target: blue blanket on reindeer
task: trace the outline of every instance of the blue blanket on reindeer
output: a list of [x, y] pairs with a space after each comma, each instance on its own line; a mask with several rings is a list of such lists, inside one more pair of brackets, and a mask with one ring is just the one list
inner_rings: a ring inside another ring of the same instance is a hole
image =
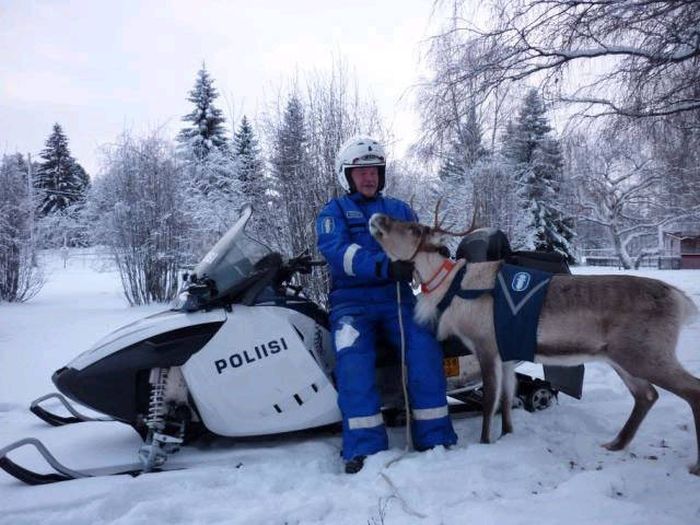
[[504, 264], [499, 272], [493, 289], [461, 289], [460, 285], [468, 265], [466, 263], [453, 280], [449, 289], [437, 307], [440, 315], [449, 305], [455, 296], [465, 299], [475, 299], [486, 293], [492, 293], [494, 301], [494, 320], [498, 347], [503, 361], [533, 361], [537, 342], [537, 327], [540, 313], [552, 275], [552, 273], [508, 264]]

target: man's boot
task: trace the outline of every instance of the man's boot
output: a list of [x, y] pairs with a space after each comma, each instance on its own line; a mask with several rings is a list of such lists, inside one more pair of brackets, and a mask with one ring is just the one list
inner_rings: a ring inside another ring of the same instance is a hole
[[356, 456], [350, 460], [345, 463], [345, 473], [350, 474], [354, 474], [360, 471], [363, 467], [366, 456]]

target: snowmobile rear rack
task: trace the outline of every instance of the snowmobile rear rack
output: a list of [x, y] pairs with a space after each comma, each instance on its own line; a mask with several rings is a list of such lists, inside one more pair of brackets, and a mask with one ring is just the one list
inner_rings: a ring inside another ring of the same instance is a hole
[[[46, 422], [53, 426], [62, 426], [75, 423], [101, 421], [115, 421], [115, 419], [107, 417], [95, 418], [85, 415], [77, 411], [69, 401], [62, 395], [58, 393], [51, 393], [38, 398], [31, 403], [30, 407], [30, 411]], [[72, 416], [61, 416], [53, 413], [40, 406], [40, 403], [52, 398], [58, 399]]]

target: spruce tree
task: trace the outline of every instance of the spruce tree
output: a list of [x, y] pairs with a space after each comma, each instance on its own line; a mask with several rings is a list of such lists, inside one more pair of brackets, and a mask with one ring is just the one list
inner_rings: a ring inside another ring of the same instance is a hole
[[81, 165], [76, 162], [74, 165], [73, 176], [74, 178], [82, 189], [78, 200], [75, 202], [84, 203], [85, 199], [87, 196], [87, 190], [90, 186], [90, 180], [89, 176], [85, 170]]
[[259, 145], [252, 126], [244, 114], [238, 129], [234, 135], [233, 142], [233, 154], [238, 166], [238, 178], [242, 185], [243, 191], [248, 201], [256, 207], [264, 197], [265, 186], [263, 178], [263, 164]]
[[527, 94], [516, 123], [509, 123], [503, 138], [503, 154], [513, 166], [518, 195], [524, 214], [524, 236], [530, 240], [525, 243], [538, 250], [553, 251], [563, 255], [572, 263], [574, 259], [572, 253], [571, 241], [574, 235], [572, 218], [565, 215], [559, 197], [559, 184], [562, 178], [563, 164], [561, 150], [558, 140], [552, 136], [552, 129], [547, 120], [545, 107], [542, 99], [536, 90], [532, 89]]
[[277, 182], [280, 199], [280, 204], [286, 208], [286, 218], [285, 230], [288, 244], [293, 254], [300, 253], [309, 246], [312, 245], [308, 230], [308, 225], [313, 224], [314, 218], [310, 217], [307, 202], [309, 182], [306, 178], [308, 163], [306, 130], [302, 103], [297, 96], [293, 95], [289, 99], [283, 115], [283, 119], [275, 138], [272, 163], [273, 175]]
[[[475, 195], [479, 190], [480, 184], [474, 169], [478, 162], [485, 157], [487, 153], [482, 144], [482, 132], [475, 108], [472, 106], [466, 117], [461, 120], [454, 133], [447, 155], [439, 169], [438, 175], [442, 184], [441, 193], [443, 214], [451, 218], [461, 225], [472, 218], [474, 208], [481, 199], [481, 195]], [[449, 242], [456, 246], [459, 240], [455, 238]]]
[[482, 144], [482, 130], [476, 114], [476, 108], [472, 106], [466, 117], [459, 124], [454, 133], [454, 137], [450, 144], [449, 151], [439, 171], [439, 178], [447, 185], [453, 184], [464, 185], [470, 168], [487, 153]]
[[55, 123], [51, 134], [45, 143], [45, 147], [40, 156], [43, 161], [39, 163], [34, 179], [34, 185], [41, 193], [41, 200], [39, 204], [39, 211], [42, 216], [63, 211], [70, 206], [85, 200], [85, 195], [89, 186], [89, 178], [86, 172], [71, 155], [68, 145], [68, 139], [59, 124]]
[[178, 140], [188, 152], [193, 156], [196, 161], [203, 161], [214, 148], [222, 152], [226, 152], [228, 144], [225, 132], [225, 119], [221, 110], [217, 108], [214, 104], [219, 95], [214, 86], [214, 82], [204, 64], [197, 74], [194, 88], [190, 91], [188, 99], [196, 107], [181, 119], [185, 122], [189, 122], [190, 126], [182, 129], [178, 136]]

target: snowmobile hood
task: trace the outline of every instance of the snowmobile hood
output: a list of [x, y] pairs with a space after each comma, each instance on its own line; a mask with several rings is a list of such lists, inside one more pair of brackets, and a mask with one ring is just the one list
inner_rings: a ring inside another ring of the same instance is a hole
[[75, 358], [67, 366], [76, 370], [81, 370], [105, 357], [134, 344], [152, 337], [183, 328], [216, 322], [223, 323], [228, 318], [224, 309], [218, 308], [210, 311], [187, 312], [170, 310], [158, 313], [126, 325], [112, 332], [98, 341], [92, 347]]

